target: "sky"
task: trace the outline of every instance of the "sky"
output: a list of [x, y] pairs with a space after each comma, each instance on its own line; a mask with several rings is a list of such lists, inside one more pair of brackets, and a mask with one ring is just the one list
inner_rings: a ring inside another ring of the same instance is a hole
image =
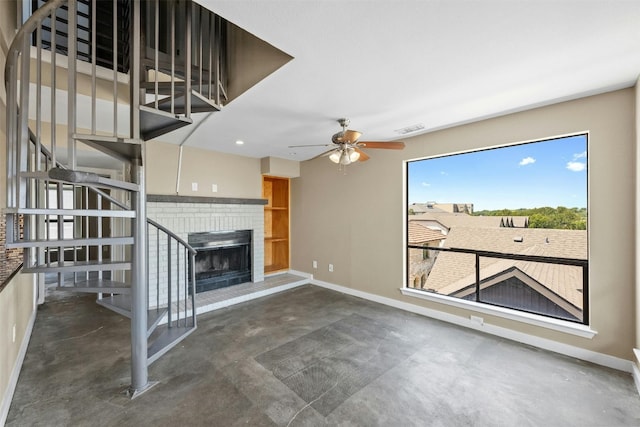
[[523, 144], [505, 147], [408, 162], [408, 203], [424, 203], [430, 201], [440, 203], [473, 203], [474, 211], [487, 210], [529, 208], [549, 206], [555, 206], [587, 208], [587, 135], [579, 135], [557, 139]]

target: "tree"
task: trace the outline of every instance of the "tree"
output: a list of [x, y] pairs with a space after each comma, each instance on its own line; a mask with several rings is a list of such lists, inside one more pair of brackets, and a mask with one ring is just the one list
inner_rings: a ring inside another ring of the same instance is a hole
[[505, 209], [490, 211], [479, 211], [473, 215], [496, 216], [501, 216], [505, 217], [514, 216], [529, 216], [528, 225], [529, 228], [565, 229], [582, 230], [586, 230], [587, 220], [587, 212], [586, 208], [568, 208], [560, 206], [556, 208], [548, 207], [515, 210]]

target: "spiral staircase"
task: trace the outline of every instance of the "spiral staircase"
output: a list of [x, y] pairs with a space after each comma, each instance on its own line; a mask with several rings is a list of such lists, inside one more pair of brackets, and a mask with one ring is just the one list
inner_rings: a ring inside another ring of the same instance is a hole
[[[147, 367], [196, 329], [194, 258], [195, 250], [173, 232], [146, 217], [145, 142], [194, 122], [192, 114], [218, 112], [226, 101], [225, 20], [189, 0], [167, 2], [132, 0], [42, 0], [20, 28], [10, 48], [5, 69], [5, 84], [7, 91], [7, 247], [24, 249], [24, 271], [52, 280], [59, 289], [97, 294], [97, 303], [131, 319], [131, 393], [132, 398], [151, 388]], [[148, 281], [149, 270], [156, 271], [154, 283]]]

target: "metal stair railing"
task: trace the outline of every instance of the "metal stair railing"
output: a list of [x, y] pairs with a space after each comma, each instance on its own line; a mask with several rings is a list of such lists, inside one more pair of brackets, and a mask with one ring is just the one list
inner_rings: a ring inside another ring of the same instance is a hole
[[[118, 71], [117, 34], [114, 34], [113, 70], [98, 69], [94, 47], [91, 54], [90, 70], [79, 75], [76, 2], [72, 0], [50, 0], [34, 12], [18, 31], [8, 51], [5, 69], [5, 83], [7, 93], [7, 243], [25, 248], [25, 264], [36, 273], [51, 271], [58, 274], [58, 283], [65, 283], [65, 274], [72, 274], [75, 284], [83, 274], [87, 280], [93, 271], [101, 281], [103, 271], [114, 271], [123, 276], [128, 268], [132, 267], [130, 305], [132, 344], [132, 392], [134, 396], [149, 389], [146, 366], [196, 328], [194, 264], [195, 251], [178, 236], [156, 223], [150, 223], [167, 242], [166, 255], [168, 273], [166, 306], [167, 325], [164, 332], [155, 330], [159, 320], [151, 321], [140, 311], [151, 307], [147, 297], [148, 243], [143, 157], [139, 120], [139, 28], [140, 2], [132, 0], [132, 58], [129, 79]], [[96, 174], [76, 171], [79, 161], [77, 142], [83, 143], [121, 161], [123, 175], [128, 164], [132, 167], [130, 181], [103, 180]], [[67, 12], [68, 47], [66, 59], [58, 54], [55, 36], [50, 41], [50, 52], [44, 52], [42, 41], [43, 22], [47, 20], [52, 34], [56, 34], [56, 13], [64, 4]], [[90, 265], [92, 248], [96, 248], [99, 264], [103, 248], [133, 244], [130, 266], [124, 261], [108, 267]], [[105, 237], [102, 218], [112, 222], [114, 217], [131, 220], [131, 236]], [[104, 187], [131, 194], [133, 206], [128, 206], [104, 191]], [[116, 296], [125, 293], [124, 288], [115, 288], [110, 277], [109, 286], [83, 290], [97, 293], [101, 299], [103, 289]], [[73, 238], [65, 238], [64, 224], [71, 220]], [[104, 83], [111, 80], [112, 97], [105, 96]], [[71, 264], [65, 264], [65, 248], [70, 248]], [[97, 15], [91, 12], [91, 26], [95, 32]], [[129, 112], [129, 123], [119, 118], [120, 114]], [[93, 220], [96, 230], [94, 238], [89, 235]], [[114, 33], [118, 27], [114, 1]], [[66, 119], [61, 112], [60, 104], [66, 104]], [[65, 194], [69, 195], [71, 208], [65, 206]], [[35, 117], [35, 124], [30, 128], [30, 111]], [[90, 208], [89, 200], [95, 196], [95, 209]], [[148, 346], [151, 334], [156, 334], [155, 341]], [[106, 106], [113, 115], [102, 114]], [[79, 93], [89, 86], [91, 93]], [[123, 100], [128, 102], [128, 107], [118, 104]], [[94, 9], [98, 0], [90, 0]], [[60, 75], [66, 74], [66, 85]], [[152, 307], [158, 312], [159, 303]], [[86, 79], [79, 86], [78, 79]], [[100, 84], [103, 90], [97, 95]]]
[[[195, 293], [195, 261], [196, 249], [175, 233], [152, 219], [147, 218], [147, 275], [149, 279], [148, 290], [147, 312], [159, 313], [148, 326], [149, 334], [159, 325], [167, 325], [152, 340], [148, 357], [149, 365], [169, 350], [197, 326]], [[101, 189], [90, 185], [73, 185], [53, 182], [55, 197], [49, 196], [49, 200], [58, 203], [62, 199], [60, 189], [65, 186], [81, 191], [82, 203], [89, 199], [90, 194], [97, 200], [97, 211], [103, 210], [101, 200], [109, 203], [109, 209], [104, 211], [104, 216], [81, 216], [79, 222], [84, 229], [88, 229], [90, 220], [97, 219], [97, 236], [88, 238], [84, 237], [74, 240], [56, 240], [56, 236], [50, 236], [47, 229], [47, 239], [38, 241], [21, 241], [12, 247], [37, 248], [44, 248], [44, 253], [35, 258], [49, 268], [58, 261], [61, 253], [71, 245], [73, 261], [88, 261], [89, 252], [95, 247], [100, 261], [104, 247], [109, 246], [112, 252], [115, 245], [132, 244], [132, 237], [109, 237], [102, 234], [102, 223], [99, 218], [111, 218], [120, 216], [117, 212], [131, 212], [130, 206]], [[111, 293], [108, 288], [102, 292], [98, 292], [98, 302], [105, 300], [104, 307], [113, 308], [109, 301], [117, 301], [124, 296], [125, 302], [119, 306], [121, 314], [130, 315], [130, 303], [126, 290], [114, 288], [112, 284]], [[103, 279], [103, 272], [98, 270], [92, 278], [88, 271], [74, 271], [65, 275], [62, 271], [57, 274], [57, 283], [59, 288], [64, 288], [65, 281], [82, 282]], [[42, 162], [47, 165], [53, 164], [52, 155], [41, 145]], [[176, 329], [183, 333], [165, 333], [170, 329]], [[66, 168], [61, 163], [55, 162], [58, 168]], [[52, 254], [59, 258], [52, 260]]]
[[[40, 267], [53, 268], [52, 255], [56, 254], [59, 286], [62, 282], [66, 248], [70, 250], [73, 262], [89, 261], [91, 240], [87, 240], [92, 222], [97, 222], [97, 240], [101, 237], [102, 217], [132, 217], [131, 211], [102, 213], [100, 196], [97, 196], [96, 209], [89, 209], [89, 190], [82, 186], [51, 179], [48, 175], [53, 167], [65, 167], [59, 161], [66, 149], [66, 163], [73, 170], [76, 165], [75, 135], [77, 119], [76, 90], [77, 25], [78, 14], [75, 1], [51, 0], [35, 10], [17, 33], [9, 49], [5, 66], [5, 84], [7, 91], [7, 243], [15, 247], [24, 247], [25, 268]], [[67, 17], [68, 45], [76, 48], [67, 50], [66, 87], [60, 77], [57, 50], [57, 37], [50, 37], [48, 55], [43, 48], [43, 34], [45, 26], [53, 34], [57, 34], [58, 11], [63, 8]], [[109, 243], [129, 244], [125, 238], [101, 242], [95, 241], [98, 265], [102, 263], [102, 247]], [[66, 129], [60, 129], [57, 113], [65, 100], [67, 105]], [[95, 90], [93, 90], [92, 115], [95, 123]], [[96, 82], [95, 55], [91, 81]], [[35, 115], [35, 124], [30, 128], [29, 113]], [[101, 278], [103, 268], [99, 268], [97, 275]], [[78, 273], [74, 272], [73, 282], [77, 281]], [[66, 97], [57, 94], [64, 89]], [[35, 40], [35, 47], [31, 47], [31, 40]], [[66, 148], [62, 145], [59, 141], [66, 141]], [[47, 65], [44, 56], [49, 56]], [[65, 194], [71, 197], [65, 201]], [[96, 133], [95, 127], [90, 131]]]
[[[149, 310], [166, 309], [166, 327], [169, 332], [172, 328], [186, 332], [193, 331], [196, 327], [195, 272], [195, 260], [196, 250], [181, 238], [162, 225], [147, 218], [148, 234], [147, 250], [148, 258], [149, 298], [148, 303]], [[148, 363], [152, 363], [177, 343], [172, 337], [177, 335], [170, 332], [164, 338], [158, 338], [160, 345], [151, 344], [148, 355]]]

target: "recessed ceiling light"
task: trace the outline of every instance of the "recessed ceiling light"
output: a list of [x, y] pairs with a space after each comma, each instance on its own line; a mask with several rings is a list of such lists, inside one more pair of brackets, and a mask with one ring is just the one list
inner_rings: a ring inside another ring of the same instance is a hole
[[236, 140], [235, 144], [236, 143], [238, 145], [243, 145], [244, 143], [244, 141], [240, 140]]

